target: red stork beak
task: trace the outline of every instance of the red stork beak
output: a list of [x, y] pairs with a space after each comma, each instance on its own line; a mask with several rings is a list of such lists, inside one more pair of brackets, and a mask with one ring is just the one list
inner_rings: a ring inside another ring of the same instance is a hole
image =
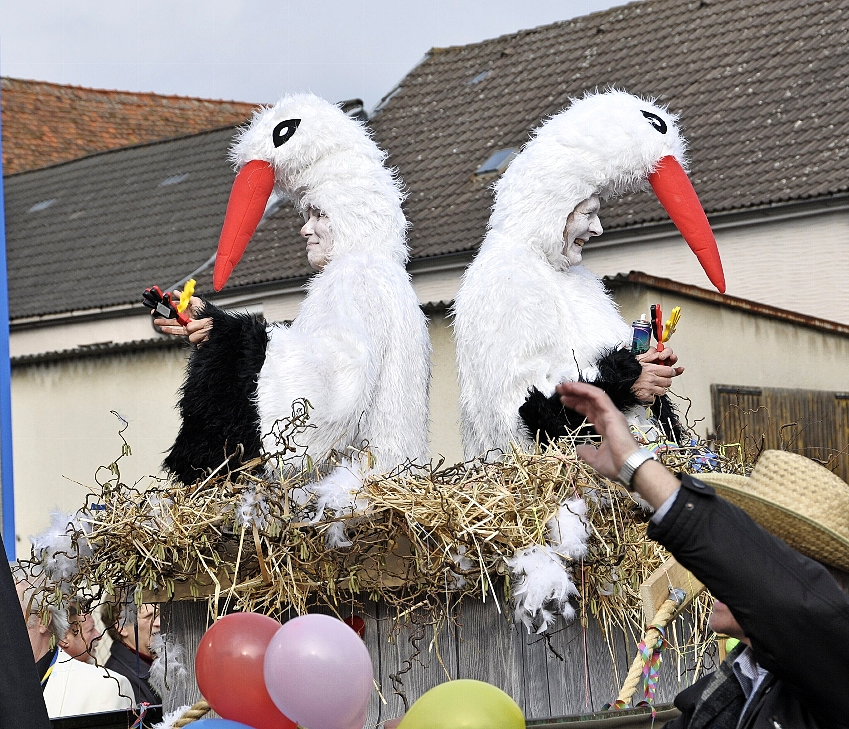
[[726, 287], [723, 269], [715, 238], [698, 197], [685, 171], [673, 156], [667, 156], [661, 159], [655, 171], [649, 175], [648, 179], [657, 197], [688, 244], [697, 257], [707, 276], [720, 293], [725, 293]]
[[226, 283], [235, 267], [241, 259], [263, 215], [274, 186], [274, 171], [270, 164], [264, 161], [254, 160], [244, 165], [237, 175], [232, 188], [218, 246], [213, 277], [213, 284], [215, 291], [220, 291]]

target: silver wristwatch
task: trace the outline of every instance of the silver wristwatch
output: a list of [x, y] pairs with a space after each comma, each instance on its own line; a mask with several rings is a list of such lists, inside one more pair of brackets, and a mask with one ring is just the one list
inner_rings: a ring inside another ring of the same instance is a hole
[[631, 484], [634, 475], [638, 468], [644, 463], [649, 460], [658, 460], [654, 453], [645, 448], [640, 448], [629, 456], [624, 463], [617, 477], [618, 482], [630, 490], [633, 490]]

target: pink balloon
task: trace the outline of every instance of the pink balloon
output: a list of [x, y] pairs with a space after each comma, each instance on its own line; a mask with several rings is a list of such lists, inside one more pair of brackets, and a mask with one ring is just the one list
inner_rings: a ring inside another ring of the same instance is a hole
[[314, 729], [362, 729], [367, 716], [367, 708], [373, 685], [373, 668], [367, 648], [356, 632], [340, 620], [322, 614], [310, 614], [290, 620], [279, 629], [269, 644], [265, 658], [264, 670], [266, 686], [272, 699], [281, 712], [300, 725]]

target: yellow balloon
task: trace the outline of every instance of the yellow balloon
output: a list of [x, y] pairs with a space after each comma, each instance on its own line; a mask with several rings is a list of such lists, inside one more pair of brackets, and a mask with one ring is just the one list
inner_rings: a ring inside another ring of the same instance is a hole
[[509, 695], [491, 684], [471, 679], [461, 679], [447, 682], [433, 688], [420, 697], [409, 710], [399, 725], [397, 729], [525, 729], [525, 720], [521, 709]]

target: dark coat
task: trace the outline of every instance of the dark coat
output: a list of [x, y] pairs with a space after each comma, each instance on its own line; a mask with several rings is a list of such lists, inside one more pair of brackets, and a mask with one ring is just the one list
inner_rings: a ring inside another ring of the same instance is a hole
[[158, 705], [162, 703], [161, 699], [148, 682], [150, 674], [150, 666], [144, 661], [137, 657], [135, 652], [119, 641], [114, 641], [110, 649], [110, 657], [105, 664], [105, 668], [125, 676], [130, 682], [134, 691], [137, 705], [144, 702], [154, 705]]
[[22, 610], [8, 563], [5, 557], [5, 548], [0, 538], [0, 552], [3, 556], [0, 568], [0, 655], [4, 656], [0, 668], [0, 728], [5, 729], [49, 729], [50, 723], [44, 701]]
[[[660, 524], [649, 524], [648, 535], [665, 546], [679, 562], [701, 580], [715, 597], [727, 605], [751, 643], [755, 658], [773, 676], [763, 682], [742, 726], [746, 729], [849, 728], [849, 600], [826, 569], [758, 526], [745, 512], [716, 495], [712, 487], [685, 475], [677, 498]], [[724, 671], [705, 677], [675, 698], [683, 716], [665, 725], [671, 729], [736, 726], [723, 723], [719, 717], [735, 700], [732, 694], [737, 680], [725, 668], [725, 690], [716, 691]]]

